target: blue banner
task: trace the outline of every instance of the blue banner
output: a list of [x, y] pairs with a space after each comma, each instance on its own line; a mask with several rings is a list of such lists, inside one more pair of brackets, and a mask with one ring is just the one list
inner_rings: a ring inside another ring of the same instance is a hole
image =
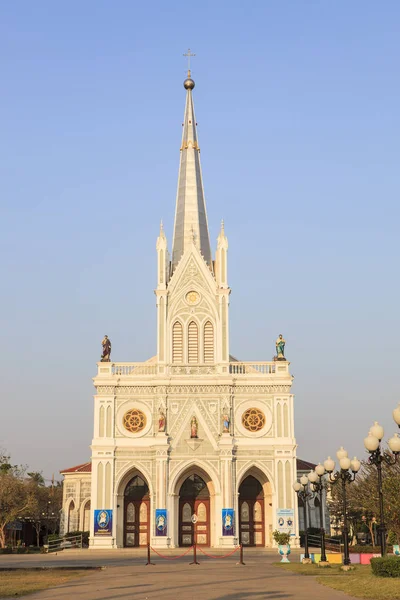
[[156, 527], [156, 536], [166, 536], [167, 534], [167, 510], [165, 509], [156, 509], [155, 525]]
[[106, 509], [101, 509], [99, 510], [94, 510], [94, 536], [112, 536], [112, 510]]
[[233, 536], [234, 534], [234, 509], [222, 509], [222, 535], [225, 536]]

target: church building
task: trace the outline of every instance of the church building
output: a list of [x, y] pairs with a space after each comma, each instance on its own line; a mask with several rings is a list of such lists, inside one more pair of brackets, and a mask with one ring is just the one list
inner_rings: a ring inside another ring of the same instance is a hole
[[108, 349], [98, 367], [94, 380], [94, 427], [91, 462], [64, 471], [63, 531], [90, 529], [90, 547], [103, 549], [152, 545], [160, 548], [198, 546], [231, 547], [239, 543], [249, 546], [271, 546], [273, 530], [290, 531], [294, 541], [298, 539], [298, 517], [297, 498], [292, 486], [297, 476], [292, 380], [282, 338], [277, 340], [277, 355], [274, 361], [243, 362], [230, 355], [229, 326], [228, 240], [222, 222], [214, 255], [211, 250], [193, 97], [195, 85], [189, 70], [184, 86], [186, 94], [172, 249], [170, 256], [166, 235], [161, 225], [156, 245], [157, 259], [156, 287], [157, 323], [157, 355], [144, 362], [113, 362]]

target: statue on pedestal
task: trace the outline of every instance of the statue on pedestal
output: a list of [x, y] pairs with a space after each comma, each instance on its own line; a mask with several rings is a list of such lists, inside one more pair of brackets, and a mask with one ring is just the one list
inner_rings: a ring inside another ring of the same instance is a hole
[[103, 350], [101, 358], [101, 362], [110, 362], [111, 348], [111, 342], [108, 337], [109, 336], [105, 335], [102, 341], [102, 344]]
[[273, 358], [276, 360], [286, 360], [285, 355], [284, 357], [285, 341], [281, 333], [276, 341], [276, 357]]
[[158, 424], [158, 431], [161, 432], [165, 432], [166, 424], [166, 418], [164, 412], [160, 409], [159, 413]]
[[197, 420], [195, 416], [193, 416], [191, 420], [191, 438], [198, 438], [197, 431], [198, 433], [198, 425]]
[[223, 433], [229, 433], [230, 429], [230, 419], [228, 414], [224, 414], [223, 417]]

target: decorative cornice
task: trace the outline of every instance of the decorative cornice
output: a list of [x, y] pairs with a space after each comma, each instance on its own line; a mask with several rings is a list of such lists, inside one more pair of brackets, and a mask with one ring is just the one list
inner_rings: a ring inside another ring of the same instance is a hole
[[[152, 395], [165, 394], [169, 395], [180, 394], [231, 394], [234, 396], [237, 394], [263, 394], [284, 393], [289, 394], [291, 389], [291, 384], [251, 385], [218, 384], [192, 385], [172, 385], [162, 385], [158, 386], [152, 385], [135, 386], [103, 385], [97, 386], [97, 395], [113, 395], [117, 396], [134, 395]], [[194, 366], [194, 371], [198, 368]]]

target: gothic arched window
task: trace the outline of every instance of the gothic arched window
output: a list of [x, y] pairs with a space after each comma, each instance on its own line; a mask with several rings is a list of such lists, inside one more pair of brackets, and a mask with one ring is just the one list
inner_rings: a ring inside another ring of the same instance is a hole
[[198, 326], [194, 321], [190, 321], [188, 328], [188, 363], [199, 363], [199, 353], [198, 349], [199, 345], [198, 332]]
[[214, 335], [213, 326], [211, 322], [207, 321], [204, 326], [204, 363], [214, 363]]
[[182, 324], [178, 321], [176, 321], [173, 326], [172, 333], [172, 363], [183, 363], [183, 329]]

